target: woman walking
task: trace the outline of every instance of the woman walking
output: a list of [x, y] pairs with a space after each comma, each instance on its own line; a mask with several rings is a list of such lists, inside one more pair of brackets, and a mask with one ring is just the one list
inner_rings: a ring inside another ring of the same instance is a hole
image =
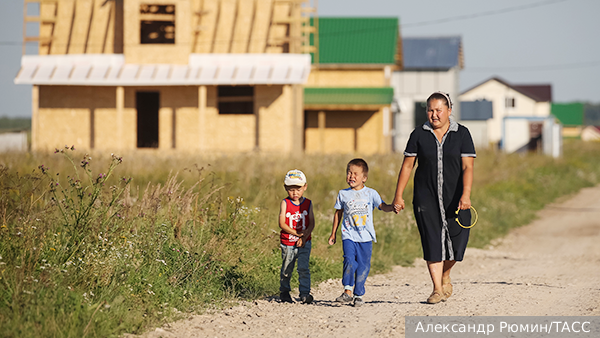
[[423, 252], [433, 284], [433, 290], [426, 303], [434, 304], [445, 300], [452, 295], [452, 286], [449, 272], [457, 261], [462, 261], [469, 237], [469, 229], [462, 228], [457, 223], [454, 216], [457, 209], [465, 210], [471, 207], [470, 195], [472, 186], [474, 161], [476, 155], [473, 142], [468, 129], [451, 119], [452, 102], [448, 94], [441, 92], [434, 92], [427, 100], [427, 121], [421, 126], [417, 126], [411, 134], [404, 153], [404, 159], [399, 174], [393, 206], [397, 213], [405, 207], [403, 193], [416, 161], [418, 160], [414, 181], [413, 209], [421, 238]]

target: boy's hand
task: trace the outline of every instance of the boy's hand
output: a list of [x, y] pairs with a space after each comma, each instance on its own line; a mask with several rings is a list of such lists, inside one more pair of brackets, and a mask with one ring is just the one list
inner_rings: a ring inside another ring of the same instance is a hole
[[381, 210], [385, 212], [395, 212], [393, 205], [389, 204], [382, 203], [379, 208]]
[[297, 247], [301, 248], [305, 246], [305, 242], [303, 241], [303, 237], [299, 237], [298, 241], [296, 243], [296, 247]]
[[336, 237], [335, 235], [331, 235], [328, 241], [329, 245], [334, 245], [336, 242]]

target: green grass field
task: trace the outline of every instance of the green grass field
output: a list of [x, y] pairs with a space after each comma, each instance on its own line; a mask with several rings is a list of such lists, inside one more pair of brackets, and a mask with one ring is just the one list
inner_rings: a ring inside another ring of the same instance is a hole
[[[86, 337], [116, 336], [124, 332], [137, 333], [187, 312], [201, 312], [210, 307], [218, 307], [238, 298], [249, 299], [277, 294], [280, 263], [277, 217], [280, 200], [286, 196], [282, 181], [286, 171], [295, 168], [303, 170], [309, 180], [305, 196], [313, 200], [316, 223], [310, 264], [314, 287], [324, 279], [341, 277], [342, 245], [328, 246], [335, 199], [338, 190], [345, 188], [345, 166], [353, 155], [284, 157], [255, 154], [200, 157], [170, 153], [109, 155], [100, 153], [86, 154], [62, 148], [57, 154], [0, 154], [0, 326], [5, 337], [71, 336]], [[535, 154], [522, 155], [480, 151], [475, 162], [475, 179], [472, 199], [481, 219], [471, 233], [470, 247], [484, 247], [513, 228], [527, 224], [543, 206], [557, 198], [600, 183], [600, 144], [571, 140], [565, 143], [563, 159], [554, 159]], [[378, 243], [373, 246], [372, 273], [388, 271], [393, 265], [410, 265], [422, 252], [410, 204], [402, 214], [375, 212]], [[391, 202], [402, 157], [398, 155], [364, 156], [371, 168], [367, 185], [379, 191], [386, 202]], [[407, 202], [412, 199], [411, 184], [404, 195]]]

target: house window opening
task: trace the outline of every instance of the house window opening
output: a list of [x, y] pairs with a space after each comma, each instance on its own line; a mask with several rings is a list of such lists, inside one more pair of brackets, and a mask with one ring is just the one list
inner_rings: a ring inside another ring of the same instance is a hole
[[250, 86], [218, 86], [218, 104], [219, 114], [254, 114], [254, 87]]
[[513, 97], [509, 97], [505, 98], [505, 107], [508, 108], [514, 108], [515, 106], [515, 98]]
[[140, 40], [141, 44], [175, 44], [175, 5], [166, 5], [142, 4], [140, 7], [140, 27], [141, 31]]
[[137, 148], [158, 148], [159, 130], [159, 107], [160, 101], [159, 92], [137, 92], [136, 95], [137, 121]]

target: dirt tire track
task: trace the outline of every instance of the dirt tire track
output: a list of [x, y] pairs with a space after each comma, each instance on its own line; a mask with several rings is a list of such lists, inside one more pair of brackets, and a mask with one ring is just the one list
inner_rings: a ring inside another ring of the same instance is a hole
[[423, 259], [416, 259], [414, 267], [394, 267], [390, 273], [370, 276], [366, 286], [365, 305], [359, 308], [348, 306], [337, 306], [333, 301], [343, 290], [339, 279], [324, 282], [314, 289], [315, 303], [308, 305], [279, 303], [277, 298], [249, 302], [212, 314], [192, 315], [188, 318], [156, 329], [143, 335], [148, 338], [169, 337], [259, 337], [263, 336], [296, 337], [404, 337], [404, 316], [496, 316], [500, 315], [555, 316], [600, 316], [600, 186], [584, 189], [574, 196], [548, 206], [538, 214], [539, 218], [529, 225], [515, 230], [486, 250], [468, 248], [463, 262], [457, 264], [453, 270], [454, 295], [446, 302], [433, 305], [426, 304], [425, 300], [431, 291], [431, 285]]

